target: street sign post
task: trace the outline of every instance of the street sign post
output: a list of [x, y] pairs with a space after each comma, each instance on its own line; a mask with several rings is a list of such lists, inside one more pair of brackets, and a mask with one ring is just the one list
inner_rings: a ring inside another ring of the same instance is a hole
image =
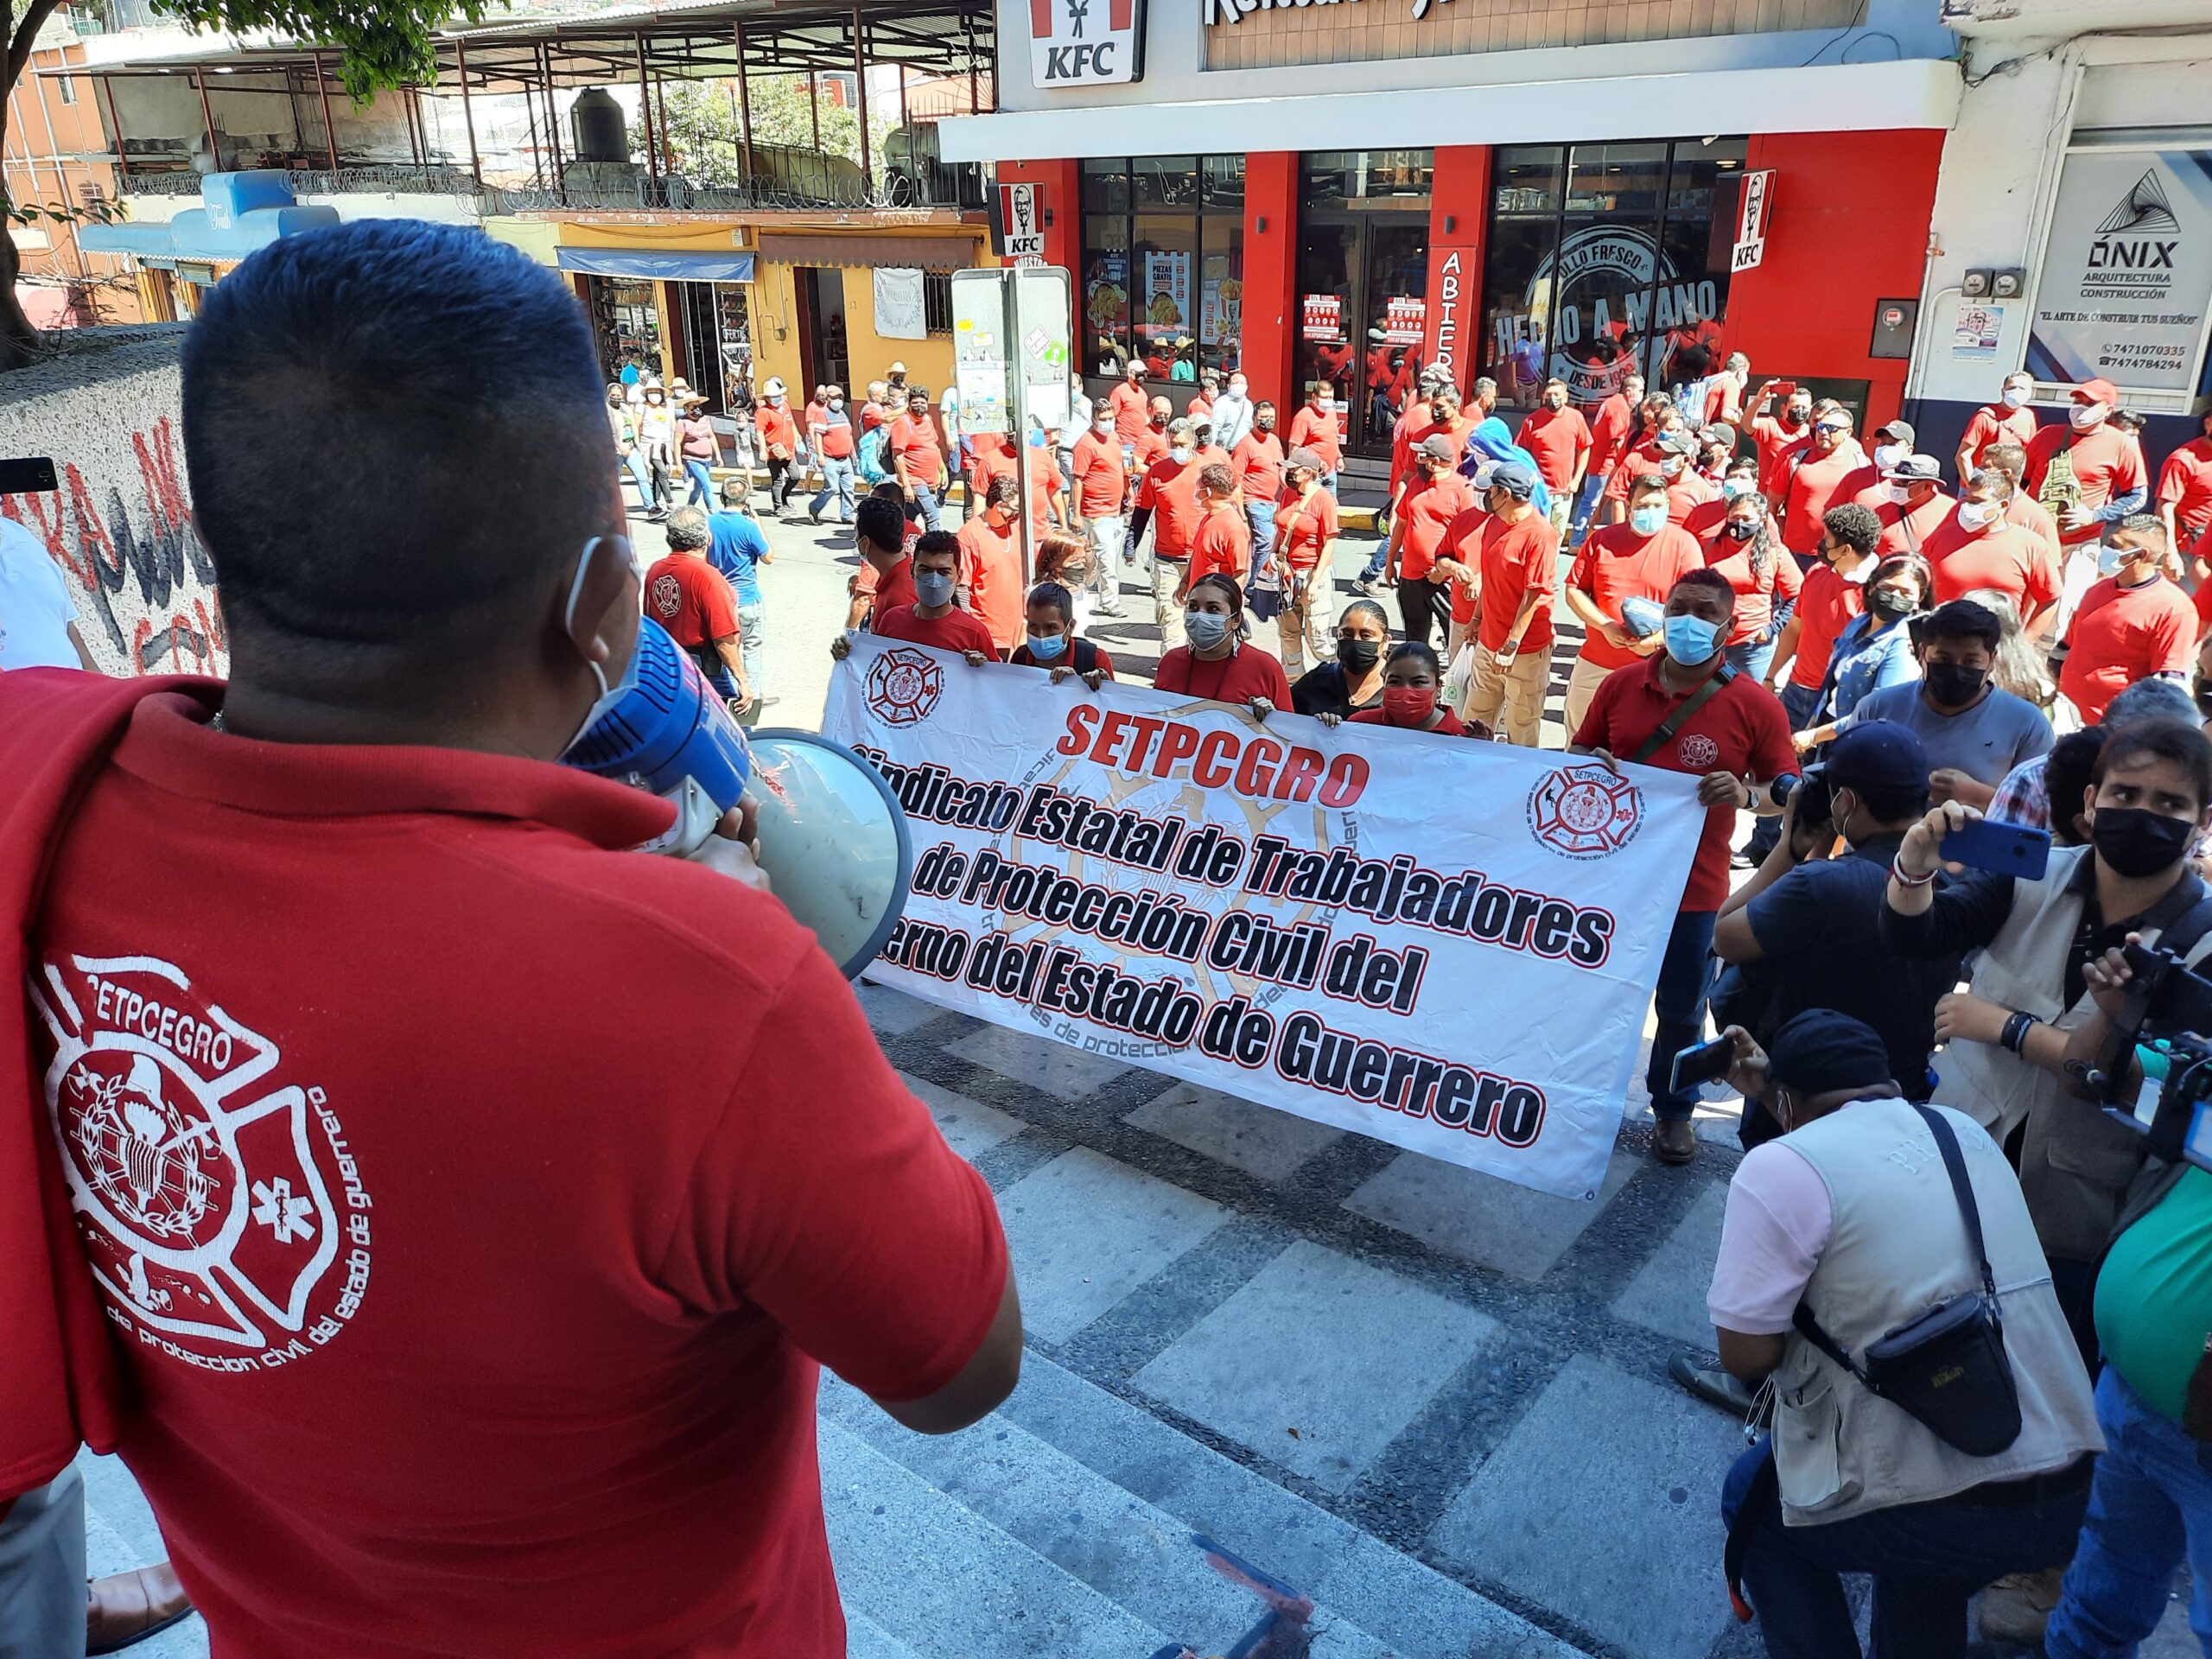
[[1071, 416], [1071, 290], [1069, 272], [1056, 266], [960, 270], [952, 276], [955, 369], [963, 429], [969, 434], [1001, 433], [1013, 437], [1018, 497], [1018, 537], [1025, 588], [1035, 566], [1028, 451], [1032, 433], [1063, 427]]

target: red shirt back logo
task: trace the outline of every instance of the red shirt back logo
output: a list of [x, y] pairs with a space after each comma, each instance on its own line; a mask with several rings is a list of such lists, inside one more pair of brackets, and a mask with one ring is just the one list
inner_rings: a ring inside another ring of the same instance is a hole
[[1529, 829], [1537, 840], [1560, 855], [1580, 861], [1609, 857], [1633, 839], [1639, 830], [1643, 814], [1641, 791], [1630, 781], [1600, 762], [1561, 766], [1539, 780], [1530, 792], [1526, 810]]
[[671, 573], [664, 573], [652, 583], [651, 602], [655, 613], [665, 621], [673, 620], [677, 615], [682, 605], [682, 587], [677, 577]]
[[181, 969], [150, 958], [48, 960], [31, 991], [54, 1048], [43, 1077], [78, 1232], [113, 1320], [142, 1340], [203, 1370], [251, 1372], [306, 1357], [336, 1336], [359, 1309], [370, 1269], [370, 1199], [322, 1090], [286, 1081], [277, 1046], [197, 996]]
[[1719, 744], [1710, 736], [1700, 732], [1683, 734], [1678, 744], [1678, 755], [1685, 768], [1700, 772], [1713, 769], [1721, 757]]
[[886, 651], [870, 668], [865, 689], [865, 698], [873, 713], [886, 725], [903, 728], [918, 723], [932, 712], [943, 693], [942, 667], [931, 658], [919, 651], [894, 648]]

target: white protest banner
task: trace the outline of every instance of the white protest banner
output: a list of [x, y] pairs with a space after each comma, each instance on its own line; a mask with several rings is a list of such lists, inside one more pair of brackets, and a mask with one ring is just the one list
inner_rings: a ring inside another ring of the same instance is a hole
[[1567, 1197], [1593, 1197], [1613, 1145], [1650, 995], [1704, 816], [1688, 776], [1486, 743], [1243, 711], [1138, 686], [1052, 684], [1041, 671], [968, 664], [954, 654], [861, 636], [833, 676], [822, 729], [876, 763], [905, 806], [914, 841], [914, 894], [869, 977], [938, 1004]]

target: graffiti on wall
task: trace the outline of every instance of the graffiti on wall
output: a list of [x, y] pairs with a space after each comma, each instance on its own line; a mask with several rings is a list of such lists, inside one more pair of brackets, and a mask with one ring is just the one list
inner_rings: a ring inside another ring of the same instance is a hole
[[59, 491], [48, 494], [0, 495], [0, 513], [20, 523], [38, 537], [69, 578], [81, 634], [103, 668], [113, 675], [226, 672], [227, 648], [214, 568], [191, 522], [181, 474], [181, 457], [173, 418], [165, 415], [130, 435], [130, 466], [95, 483], [72, 461], [60, 461]]

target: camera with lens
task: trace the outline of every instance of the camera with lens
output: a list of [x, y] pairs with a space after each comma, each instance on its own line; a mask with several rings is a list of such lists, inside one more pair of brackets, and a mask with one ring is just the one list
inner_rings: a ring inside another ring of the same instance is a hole
[[2170, 950], [2131, 944], [2124, 952], [2131, 970], [2122, 1013], [2112, 1021], [2112, 1042], [2097, 1064], [2082, 1073], [2108, 1115], [2145, 1135], [2151, 1154], [2169, 1162], [2186, 1161], [2212, 1171], [2212, 982]]
[[1824, 762], [1806, 765], [1799, 774], [1783, 774], [1770, 781], [1770, 800], [1777, 807], [1786, 806], [1794, 794], [1797, 799], [1796, 819], [1800, 825], [1824, 825], [1831, 821], [1833, 789]]

